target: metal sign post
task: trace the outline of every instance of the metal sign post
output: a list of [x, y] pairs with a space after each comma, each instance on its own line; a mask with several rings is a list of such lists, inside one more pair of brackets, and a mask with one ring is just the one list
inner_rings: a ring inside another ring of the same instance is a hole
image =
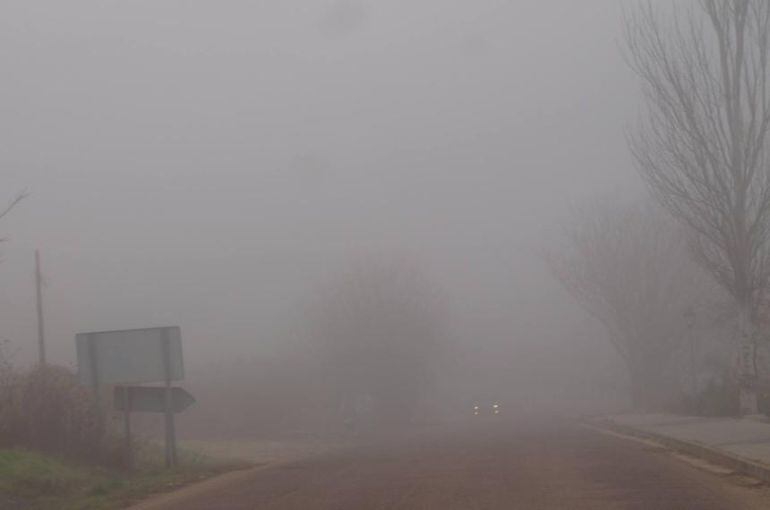
[[166, 467], [175, 467], [177, 463], [175, 430], [174, 415], [172, 405], [171, 371], [170, 354], [170, 342], [167, 330], [163, 330], [161, 338], [162, 352], [165, 375], [165, 433]]
[[[124, 413], [126, 450], [127, 454], [127, 464], [131, 466], [131, 431], [130, 416], [131, 412], [156, 413], [162, 413], [166, 420], [170, 410], [172, 421], [166, 421], [166, 425], [171, 425], [166, 429], [166, 461], [169, 468], [177, 463], [176, 450], [175, 424], [172, 416], [183, 411], [195, 402], [194, 397], [182, 388], [176, 387], [165, 386], [116, 386], [114, 390], [114, 409]], [[168, 398], [170, 393], [170, 403]]]
[[126, 467], [130, 470], [133, 466], [132, 444], [131, 429], [131, 421], [132, 399], [132, 387], [123, 386], [119, 388], [122, 392], [122, 396], [123, 400], [126, 404], [123, 411], [124, 415], [125, 443], [125, 456]]

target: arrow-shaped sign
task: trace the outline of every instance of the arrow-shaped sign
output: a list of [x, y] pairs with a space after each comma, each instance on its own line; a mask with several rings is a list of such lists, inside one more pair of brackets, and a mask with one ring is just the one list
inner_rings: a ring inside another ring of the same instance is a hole
[[[120, 411], [165, 413], [165, 387], [131, 386], [118, 386], [114, 388], [114, 405], [116, 410]], [[195, 398], [184, 389], [174, 386], [171, 390], [171, 409], [175, 414], [183, 411], [195, 402]]]

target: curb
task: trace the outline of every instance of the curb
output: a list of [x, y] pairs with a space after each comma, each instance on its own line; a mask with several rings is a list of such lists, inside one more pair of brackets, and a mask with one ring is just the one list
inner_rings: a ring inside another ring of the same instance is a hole
[[672, 450], [705, 460], [759, 480], [770, 485], [770, 466], [729, 453], [700, 443], [681, 440], [615, 423], [607, 419], [586, 421], [588, 424], [608, 431], [656, 442]]

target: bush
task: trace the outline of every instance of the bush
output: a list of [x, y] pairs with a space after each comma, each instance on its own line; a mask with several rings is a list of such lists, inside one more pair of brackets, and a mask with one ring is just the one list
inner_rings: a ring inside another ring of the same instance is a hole
[[15, 393], [14, 389], [17, 385], [17, 376], [13, 370], [8, 351], [8, 341], [0, 341], [0, 447], [13, 444], [16, 425], [13, 410], [15, 406]]
[[67, 368], [56, 366], [38, 367], [24, 373], [16, 372], [7, 364], [0, 369], [0, 447], [20, 447], [87, 460], [102, 460], [105, 444], [105, 421], [91, 392], [79, 384], [74, 373]]

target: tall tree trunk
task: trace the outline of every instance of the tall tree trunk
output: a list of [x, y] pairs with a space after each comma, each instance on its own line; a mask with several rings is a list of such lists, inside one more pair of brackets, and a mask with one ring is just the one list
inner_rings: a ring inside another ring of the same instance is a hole
[[740, 304], [738, 320], [738, 334], [739, 364], [740, 406], [739, 410], [741, 415], [753, 415], [758, 414], [758, 398], [756, 388], [756, 380], [757, 376], [756, 365], [756, 345], [754, 339], [754, 335], [751, 309], [748, 304]]

